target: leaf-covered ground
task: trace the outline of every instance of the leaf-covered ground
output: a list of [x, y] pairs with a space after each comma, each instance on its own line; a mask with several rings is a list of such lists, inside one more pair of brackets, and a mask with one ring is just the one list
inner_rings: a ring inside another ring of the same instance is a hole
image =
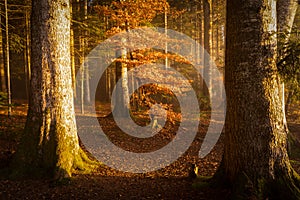
[[[222, 155], [223, 147], [223, 136], [221, 136], [217, 144], [209, 155], [202, 159], [197, 156], [207, 129], [208, 124], [208, 120], [204, 117], [201, 121], [197, 135], [187, 152], [175, 162], [163, 169], [152, 172], [141, 174], [126, 173], [118, 171], [104, 165], [100, 167], [95, 173], [88, 175], [77, 173], [70, 183], [61, 185], [53, 185], [50, 179], [37, 180], [33, 179], [19, 180], [8, 180], [3, 174], [0, 178], [0, 199], [138, 199], [225, 199], [229, 192], [206, 187], [200, 188], [193, 187], [194, 180], [188, 176], [191, 170], [191, 164], [196, 164], [199, 168], [199, 174], [202, 176], [210, 176], [214, 174], [219, 164]], [[13, 115], [9, 118], [6, 116], [4, 108], [0, 108], [0, 168], [4, 168], [8, 166], [13, 153], [16, 151], [17, 146], [26, 118], [26, 104], [13, 107]], [[144, 143], [135, 139], [122, 134], [114, 122], [110, 117], [100, 117], [99, 121], [102, 127], [107, 133], [109, 137], [115, 144], [120, 146], [124, 149], [138, 151], [145, 149], [151, 150], [155, 144], [156, 148], [163, 146], [169, 142], [174, 136], [174, 124], [170, 123], [165, 126], [162, 131], [162, 136]], [[296, 135], [300, 130], [298, 112], [292, 112], [289, 116], [291, 123], [291, 129]], [[297, 157], [292, 163], [297, 171], [300, 172]], [[89, 120], [84, 116], [80, 116], [78, 120]]]

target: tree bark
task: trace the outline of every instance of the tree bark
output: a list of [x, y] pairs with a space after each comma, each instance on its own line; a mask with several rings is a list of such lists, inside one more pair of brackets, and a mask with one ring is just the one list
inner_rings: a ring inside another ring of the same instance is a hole
[[75, 115], [73, 103], [73, 93], [71, 73], [70, 54], [70, 8], [68, 0], [32, 0], [32, 21], [31, 25], [32, 35], [32, 56], [31, 63], [32, 67], [31, 90], [30, 101], [27, 119], [23, 136], [14, 161], [13, 166], [18, 169], [15, 173], [33, 173], [46, 172], [58, 179], [70, 177], [73, 169], [82, 166], [82, 151], [79, 146], [75, 119]]
[[281, 40], [285, 43], [286, 42], [288, 42], [289, 36], [290, 35], [293, 24], [297, 9], [298, 5], [298, 0], [277, 0], [277, 28], [280, 38], [279, 36], [279, 40]]
[[227, 113], [225, 127], [225, 151], [221, 165], [215, 176], [216, 180], [223, 180], [232, 187], [232, 198], [241, 199], [299, 199], [300, 193], [298, 188], [299, 184], [298, 176], [291, 167], [287, 151], [287, 134], [284, 127], [284, 114], [282, 108], [282, 94], [280, 91], [280, 81], [276, 66], [277, 47], [276, 28], [276, 0], [256, 0], [258, 1], [247, 0], [240, 4], [238, 0], [229, 0], [227, 4], [226, 52], [225, 84], [227, 95]]

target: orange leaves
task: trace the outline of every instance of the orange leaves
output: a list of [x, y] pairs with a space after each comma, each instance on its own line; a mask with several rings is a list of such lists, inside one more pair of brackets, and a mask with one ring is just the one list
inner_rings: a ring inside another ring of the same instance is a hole
[[110, 8], [107, 6], [106, 6], [99, 5], [95, 6], [96, 11], [97, 9], [98, 15], [103, 16], [109, 16], [110, 14]]
[[166, 0], [127, 0], [123, 1], [113, 1], [110, 6], [95, 6], [95, 10], [98, 12], [99, 16], [109, 16], [114, 23], [116, 27], [120, 27], [122, 30], [126, 30], [138, 27], [142, 25], [150, 23], [156, 15], [169, 11], [170, 7]]
[[190, 90], [190, 86], [189, 85], [185, 79], [179, 76], [176, 76], [175, 72], [167, 70], [162, 70], [158, 69], [155, 65], [152, 66], [145, 69], [142, 72], [140, 71], [134, 75], [148, 82], [155, 82], [155, 80], [161, 83], [159, 85], [155, 84], [149, 86], [150, 89], [157, 92], [158, 93], [164, 93], [162, 94], [171, 96], [175, 94], [172, 93], [182, 94]]
[[[144, 50], [140, 50], [132, 52], [127, 57], [127, 59], [123, 59], [119, 58], [114, 61], [125, 63], [130, 68], [135, 67], [141, 65], [155, 63], [159, 62], [159, 60], [162, 60], [166, 58], [175, 62], [185, 64], [192, 64], [188, 60], [181, 56], [176, 54], [167, 53], [169, 54], [167, 54], [161, 51], [152, 50], [146, 49], [142, 49]], [[119, 31], [119, 29], [115, 29], [115, 31]]]

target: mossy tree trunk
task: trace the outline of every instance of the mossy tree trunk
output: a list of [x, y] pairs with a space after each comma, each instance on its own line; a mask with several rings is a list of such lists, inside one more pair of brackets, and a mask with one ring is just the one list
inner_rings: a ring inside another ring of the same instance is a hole
[[276, 28], [276, 0], [246, 0], [241, 3], [237, 0], [228, 0], [227, 5], [226, 54], [225, 83], [227, 95], [227, 113], [225, 127], [225, 151], [221, 165], [215, 176], [215, 179], [231, 186], [233, 199], [299, 199], [300, 196], [298, 176], [291, 167], [287, 151], [287, 133], [284, 127], [284, 115], [282, 107], [282, 95], [280, 88], [280, 81], [276, 66], [277, 47]]
[[32, 57], [31, 61], [32, 71], [29, 109], [23, 137], [14, 160], [13, 164], [17, 169], [16, 173], [33, 173], [46, 172], [58, 179], [70, 177], [73, 169], [78, 167], [82, 160], [83, 153], [79, 146], [75, 118], [73, 103], [73, 95], [70, 56], [70, 9], [69, 0], [32, 0], [32, 7], [31, 25], [32, 35]]

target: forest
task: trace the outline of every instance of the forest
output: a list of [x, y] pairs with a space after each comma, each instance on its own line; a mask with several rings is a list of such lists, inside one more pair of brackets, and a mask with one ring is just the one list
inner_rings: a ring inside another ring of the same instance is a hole
[[300, 9], [299, 0], [102, 0], [0, 0], [0, 199], [181, 199], [300, 200]]

